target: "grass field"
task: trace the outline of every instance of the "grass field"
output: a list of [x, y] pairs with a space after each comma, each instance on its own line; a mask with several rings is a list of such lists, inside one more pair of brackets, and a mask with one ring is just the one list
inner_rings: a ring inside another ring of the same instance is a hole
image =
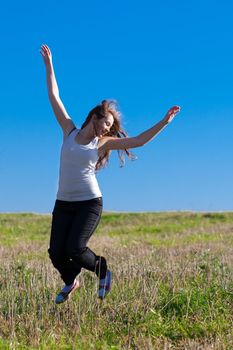
[[97, 301], [97, 278], [91, 272], [83, 271], [80, 276], [81, 288], [74, 294], [69, 302], [58, 306], [54, 305], [54, 298], [62, 283], [57, 272], [53, 268], [47, 255], [51, 217], [31, 214], [0, 214], [0, 349], [70, 349], [74, 350], [123, 349], [136, 349], [140, 350], [153, 349], [190, 349], [201, 350], [220, 349], [233, 350], [233, 213], [208, 213], [174, 212], [170, 213], [117, 214], [104, 213], [97, 231], [91, 239], [89, 245], [97, 254], [106, 256], [113, 273], [113, 284], [112, 291], [103, 302]]

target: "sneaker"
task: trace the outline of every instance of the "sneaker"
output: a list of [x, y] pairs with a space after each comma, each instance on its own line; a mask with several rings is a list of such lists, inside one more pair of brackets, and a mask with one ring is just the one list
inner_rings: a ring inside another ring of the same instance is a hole
[[56, 296], [55, 303], [58, 304], [62, 303], [69, 299], [71, 293], [75, 291], [79, 286], [79, 284], [78, 280], [75, 279], [72, 285], [67, 286], [67, 285], [62, 289], [60, 293]]
[[107, 271], [105, 278], [99, 280], [99, 285], [98, 296], [100, 299], [104, 299], [109, 292], [111, 288], [112, 271], [108, 270]]

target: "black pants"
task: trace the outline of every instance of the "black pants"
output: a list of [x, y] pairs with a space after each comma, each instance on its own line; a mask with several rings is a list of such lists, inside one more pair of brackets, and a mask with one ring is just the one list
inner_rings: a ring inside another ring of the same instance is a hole
[[71, 284], [80, 272], [82, 268], [95, 272], [99, 278], [104, 278], [107, 270], [107, 266], [105, 258], [97, 255], [87, 247], [87, 243], [99, 223], [102, 211], [102, 198], [100, 197], [89, 200], [72, 202], [56, 200], [54, 209], [52, 215], [52, 224], [50, 241], [50, 245], [48, 250], [50, 258], [54, 266], [59, 272], [66, 285]]

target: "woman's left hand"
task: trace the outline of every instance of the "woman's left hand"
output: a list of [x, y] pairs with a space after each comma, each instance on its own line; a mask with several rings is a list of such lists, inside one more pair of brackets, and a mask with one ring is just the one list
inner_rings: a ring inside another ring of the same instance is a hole
[[172, 121], [176, 114], [180, 112], [180, 107], [178, 106], [173, 106], [173, 107], [169, 109], [164, 118], [165, 119], [163, 119], [166, 124], [170, 123]]
[[51, 64], [52, 60], [52, 56], [50, 48], [46, 45], [42, 44], [44, 45], [41, 46], [40, 53], [43, 58], [44, 62], [46, 66]]

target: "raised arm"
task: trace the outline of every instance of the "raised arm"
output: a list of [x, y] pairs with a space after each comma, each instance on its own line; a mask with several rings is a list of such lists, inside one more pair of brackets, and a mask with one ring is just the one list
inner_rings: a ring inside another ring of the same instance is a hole
[[176, 114], [180, 111], [180, 107], [179, 106], [175, 106], [171, 108], [170, 108], [163, 119], [151, 128], [147, 130], [135, 137], [125, 138], [104, 137], [102, 141], [100, 143], [100, 147], [101, 151], [111, 150], [128, 149], [134, 148], [142, 146], [153, 139], [164, 127], [172, 121]]
[[46, 72], [47, 87], [48, 91], [49, 99], [53, 110], [58, 122], [63, 130], [65, 136], [68, 135], [71, 130], [75, 127], [73, 122], [69, 116], [61, 100], [59, 95], [59, 91], [54, 72], [52, 61], [52, 55], [50, 50], [48, 46], [46, 45], [42, 45], [41, 48], [40, 52], [43, 58], [45, 64]]

